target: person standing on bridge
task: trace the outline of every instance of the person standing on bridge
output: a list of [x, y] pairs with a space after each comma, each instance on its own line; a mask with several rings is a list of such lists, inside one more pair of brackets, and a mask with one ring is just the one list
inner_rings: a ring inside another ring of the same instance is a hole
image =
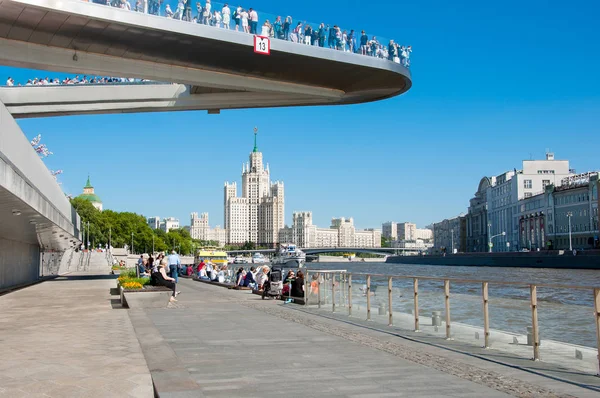
[[243, 31], [246, 33], [250, 33], [249, 24], [249, 15], [247, 11], [243, 9], [242, 10], [240, 17], [242, 25]]
[[205, 6], [203, 10], [202, 19], [202, 24], [207, 25], [209, 24], [209, 22], [211, 14], [211, 4], [210, 0], [206, 0], [206, 2]]
[[192, 0], [185, 0], [185, 4], [184, 19], [185, 20], [189, 22], [193, 21], [192, 20]]
[[174, 249], [168, 257], [169, 272], [169, 276], [175, 280], [175, 283], [179, 282], [178, 281], [179, 266], [181, 265], [180, 257], [179, 256]]
[[250, 27], [250, 33], [253, 34], [257, 34], [258, 20], [258, 16], [257, 11], [251, 8], [249, 9]]
[[222, 16], [223, 26], [224, 29], [230, 29], [231, 11], [226, 2], [221, 11]]

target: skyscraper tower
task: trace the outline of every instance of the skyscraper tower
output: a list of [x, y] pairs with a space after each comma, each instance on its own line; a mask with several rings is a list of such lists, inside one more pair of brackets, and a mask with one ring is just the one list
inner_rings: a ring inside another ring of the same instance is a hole
[[278, 182], [271, 184], [269, 167], [264, 168], [263, 157], [257, 146], [257, 137], [258, 129], [254, 127], [254, 147], [249, 156], [249, 161], [242, 165], [242, 197], [237, 197], [237, 189], [235, 184], [226, 183], [224, 189], [224, 210], [225, 226], [228, 236], [228, 243], [233, 245], [242, 244], [248, 241], [264, 246], [274, 246], [278, 240], [278, 232], [284, 225], [284, 189], [283, 182]]

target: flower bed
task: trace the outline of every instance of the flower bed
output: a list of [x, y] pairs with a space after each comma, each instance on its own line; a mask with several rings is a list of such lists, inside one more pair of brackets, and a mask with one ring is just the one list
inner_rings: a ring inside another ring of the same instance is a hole
[[163, 286], [154, 286], [150, 285], [150, 278], [140, 278], [136, 277], [136, 271], [130, 269], [121, 273], [117, 280], [117, 285], [121, 294], [121, 302], [124, 307], [135, 308], [166, 308], [173, 291]]

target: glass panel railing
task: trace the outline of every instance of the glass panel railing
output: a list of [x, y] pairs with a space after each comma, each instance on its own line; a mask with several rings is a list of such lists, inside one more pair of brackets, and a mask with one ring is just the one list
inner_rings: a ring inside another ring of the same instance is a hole
[[408, 68], [410, 64], [411, 46], [403, 45], [392, 40], [372, 34], [363, 30], [324, 22], [315, 23], [297, 19], [289, 15], [268, 13], [250, 8], [238, 7], [226, 3], [205, 1], [197, 2], [178, 0], [168, 0], [164, 1], [154, 0], [93, 0], [92, 3], [106, 5], [134, 12], [141, 12], [185, 22], [207, 25], [215, 28], [226, 29], [269, 37], [273, 39], [284, 40], [304, 45], [317, 46], [324, 48], [378, 58], [401, 64]]

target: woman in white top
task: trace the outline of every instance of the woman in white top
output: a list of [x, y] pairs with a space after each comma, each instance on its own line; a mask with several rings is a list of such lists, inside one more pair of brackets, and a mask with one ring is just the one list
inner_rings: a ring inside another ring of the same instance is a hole
[[249, 33], [249, 26], [248, 22], [249, 16], [248, 12], [246, 10], [242, 10], [241, 14], [240, 16], [243, 29], [243, 30], [245, 33]]
[[259, 270], [256, 277], [256, 281], [259, 289], [261, 289], [266, 281], [268, 280], [268, 278], [267, 274], [269, 271], [268, 267], [263, 267], [263, 268]]
[[261, 36], [270, 37], [271, 25], [269, 21], [270, 20], [266, 20], [262, 27], [261, 34]]
[[215, 26], [219, 28], [221, 28], [222, 16], [220, 12], [219, 11], [215, 11], [214, 14]]
[[223, 27], [226, 29], [230, 29], [230, 25], [231, 11], [227, 4], [226, 3], [222, 9], [222, 17]]

